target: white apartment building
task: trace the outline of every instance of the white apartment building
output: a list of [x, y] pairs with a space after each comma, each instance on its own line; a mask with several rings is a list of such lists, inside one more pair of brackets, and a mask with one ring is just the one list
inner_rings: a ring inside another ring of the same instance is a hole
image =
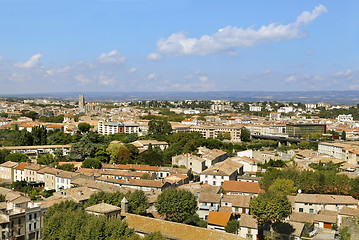
[[293, 211], [296, 212], [313, 213], [317, 213], [321, 210], [340, 211], [343, 207], [347, 207], [357, 209], [359, 201], [355, 199], [351, 196], [341, 195], [336, 195], [314, 194], [297, 194], [293, 199], [295, 203], [293, 207]]
[[309, 104], [305, 104], [307, 110], [308, 109], [315, 109], [317, 107], [316, 104], [312, 103], [307, 103]]
[[343, 149], [347, 147], [348, 147], [348, 145], [341, 143], [336, 143], [320, 142], [318, 145], [318, 151], [319, 153], [323, 153], [334, 157], [339, 159], [343, 159]]
[[261, 106], [256, 106], [252, 105], [249, 107], [249, 111], [255, 112], [259, 112], [263, 109], [262, 108]]
[[349, 123], [355, 122], [354, 121], [354, 120], [352, 116], [352, 114], [347, 114], [349, 115], [342, 114], [344, 115], [338, 115], [337, 120], [339, 122], [344, 124]]
[[295, 112], [295, 108], [291, 106], [286, 106], [288, 107], [281, 107], [276, 111], [279, 113], [286, 113]]
[[56, 175], [55, 182], [56, 188], [55, 186], [56, 191], [59, 191], [61, 189], [67, 189], [71, 188], [71, 181], [76, 179], [77, 175], [78, 176], [82, 174], [71, 172], [65, 171], [61, 171]]
[[123, 123], [119, 123], [107, 122], [99, 121], [98, 124], [98, 133], [104, 135], [116, 134], [119, 133], [124, 132], [124, 130]]

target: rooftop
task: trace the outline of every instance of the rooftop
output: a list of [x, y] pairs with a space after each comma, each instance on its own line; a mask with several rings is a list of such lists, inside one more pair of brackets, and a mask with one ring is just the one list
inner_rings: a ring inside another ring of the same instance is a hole
[[173, 222], [152, 218], [142, 216], [128, 213], [124, 213], [125, 220], [130, 228], [134, 228], [138, 232], [147, 234], [158, 231], [167, 238], [171, 239], [182, 240], [194, 240], [192, 239], [201, 240], [245, 240], [240, 236], [224, 232], [222, 232], [205, 228], [197, 227], [180, 223]]
[[85, 210], [89, 212], [101, 213], [104, 214], [113, 212], [122, 210], [121, 209], [121, 208], [110, 204], [104, 203], [100, 203], [86, 208]]
[[257, 194], [263, 191], [261, 190], [258, 182], [249, 182], [235, 181], [227, 180], [223, 182], [222, 188], [227, 192], [238, 192], [251, 193], [255, 193]]
[[226, 226], [231, 217], [231, 213], [225, 212], [220, 212], [210, 211], [209, 214], [207, 221], [208, 224], [216, 225], [221, 226]]

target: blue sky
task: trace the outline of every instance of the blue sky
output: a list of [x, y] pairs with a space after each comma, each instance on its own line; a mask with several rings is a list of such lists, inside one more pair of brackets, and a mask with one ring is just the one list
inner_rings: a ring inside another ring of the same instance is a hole
[[168, 0], [75, 0], [69, 1], [0, 0], [0, 94], [84, 91], [188, 91], [245, 90], [264, 91], [359, 90], [359, 16], [357, 12], [359, 1], [278, 1], [254, 1]]

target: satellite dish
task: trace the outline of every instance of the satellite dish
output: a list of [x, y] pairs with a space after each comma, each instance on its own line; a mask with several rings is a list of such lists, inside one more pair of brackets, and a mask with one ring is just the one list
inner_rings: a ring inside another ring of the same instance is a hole
[[301, 193], [303, 191], [300, 189], [298, 189], [298, 193]]

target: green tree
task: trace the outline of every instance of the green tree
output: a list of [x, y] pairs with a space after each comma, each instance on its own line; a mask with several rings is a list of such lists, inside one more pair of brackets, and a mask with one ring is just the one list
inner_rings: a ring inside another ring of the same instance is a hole
[[150, 134], [157, 135], [169, 135], [167, 134], [171, 133], [172, 129], [171, 125], [167, 120], [163, 119], [164, 120], [151, 120], [148, 124], [148, 131]]
[[229, 221], [225, 227], [225, 231], [229, 233], [237, 234], [238, 233], [239, 225], [240, 227], [239, 221], [235, 220], [230, 220], [232, 221]]
[[126, 198], [128, 201], [128, 208], [129, 212], [141, 215], [146, 215], [146, 211], [149, 206], [148, 199], [144, 192], [139, 190], [135, 190], [137, 191], [131, 192], [131, 191], [126, 194]]
[[103, 240], [108, 239], [112, 240], [121, 239], [127, 239], [134, 235], [134, 231], [128, 228], [127, 223], [118, 218], [112, 218], [107, 220], [104, 216], [97, 216], [86, 213], [80, 205], [70, 201], [65, 201], [60, 203], [56, 204], [49, 208], [45, 215], [43, 233], [43, 239], [48, 239], [52, 240], [65, 239], [71, 240], [80, 239], [88, 239]]
[[10, 154], [10, 150], [6, 149], [2, 149], [1, 151], [0, 149], [0, 164], [5, 162], [6, 156]]
[[25, 162], [30, 160], [28, 156], [26, 154], [20, 153], [14, 153], [10, 154], [5, 157], [5, 161], [21, 162]]
[[151, 145], [149, 145], [148, 150], [142, 154], [141, 155], [139, 158], [139, 161], [143, 164], [151, 165], [152, 166], [156, 166], [163, 165], [163, 154], [159, 147], [152, 148]]
[[259, 225], [263, 225], [268, 224], [272, 227], [272, 224], [277, 223], [283, 220], [290, 215], [291, 211], [291, 205], [286, 196], [274, 193], [275, 192], [269, 192], [267, 193], [261, 193], [256, 197], [253, 198], [250, 203], [250, 209], [253, 216], [257, 220]]
[[168, 220], [178, 222], [182, 222], [186, 219], [191, 216], [196, 212], [197, 208], [197, 203], [196, 198], [191, 192], [184, 190], [170, 188], [163, 191], [158, 197], [156, 205], [155, 205], [157, 210], [160, 215], [165, 217]]
[[341, 134], [341, 138], [342, 140], [346, 140], [346, 133], [344, 129]]
[[37, 127], [32, 128], [31, 135], [32, 133], [33, 141], [33, 145], [46, 145], [47, 143], [47, 131], [45, 127], [44, 126], [38, 127], [40, 126], [35, 126]]
[[262, 177], [262, 179], [260, 181], [260, 185], [261, 189], [263, 189], [267, 191], [269, 188], [277, 178], [280, 178], [282, 173], [280, 170], [272, 168], [269, 168], [264, 174]]
[[89, 131], [91, 127], [91, 125], [87, 123], [80, 123], [78, 124], [78, 128], [82, 134], [83, 133], [89, 132]]
[[88, 168], [101, 169], [102, 165], [101, 161], [95, 158], [88, 158], [84, 160], [81, 166], [83, 168]]
[[108, 163], [110, 159], [110, 156], [106, 150], [107, 149], [103, 146], [99, 147], [98, 147], [95, 154], [95, 157], [99, 160], [104, 163]]
[[107, 151], [109, 153], [110, 157], [110, 163], [117, 163], [121, 160], [122, 161], [123, 159], [130, 158], [131, 154], [130, 150], [127, 149], [123, 144], [119, 143], [111, 143], [107, 148], [106, 152]]
[[155, 232], [145, 235], [144, 239], [142, 240], [166, 240], [167, 238], [162, 235], [158, 230], [157, 232]]
[[55, 160], [52, 154], [48, 153], [46, 154], [40, 154], [37, 159], [37, 163], [40, 164], [49, 165], [55, 162]]
[[2, 194], [0, 194], [0, 202], [5, 202], [6, 200], [6, 195]]
[[352, 184], [351, 188], [349, 192], [350, 195], [356, 199], [359, 199], [359, 177], [356, 178], [352, 180]]
[[340, 240], [351, 240], [351, 234], [350, 234], [348, 226], [343, 227], [340, 231], [340, 235], [339, 233], [340, 237]]
[[217, 135], [216, 139], [221, 140], [225, 139], [224, 138], [222, 133], [220, 131]]
[[243, 127], [241, 130], [241, 134], [240, 135], [241, 141], [245, 142], [249, 142], [251, 138], [251, 134], [249, 130], [247, 128]]
[[286, 179], [276, 179], [273, 183], [269, 188], [269, 191], [275, 192], [277, 194], [281, 194], [285, 196], [290, 195], [295, 195], [297, 189], [293, 181], [294, 180]]
[[58, 169], [60, 169], [66, 171], [72, 171], [70, 172], [74, 171], [74, 164], [63, 164], [60, 166], [59, 164]]
[[33, 121], [38, 118], [38, 113], [33, 111], [26, 111], [24, 114], [24, 116], [32, 119]]
[[223, 132], [223, 139], [230, 140], [231, 140], [231, 136], [229, 132], [225, 132], [224, 134]]
[[154, 180], [154, 177], [149, 174], [150, 173], [146, 173], [144, 174], [139, 178], [141, 179], [150, 180]]

